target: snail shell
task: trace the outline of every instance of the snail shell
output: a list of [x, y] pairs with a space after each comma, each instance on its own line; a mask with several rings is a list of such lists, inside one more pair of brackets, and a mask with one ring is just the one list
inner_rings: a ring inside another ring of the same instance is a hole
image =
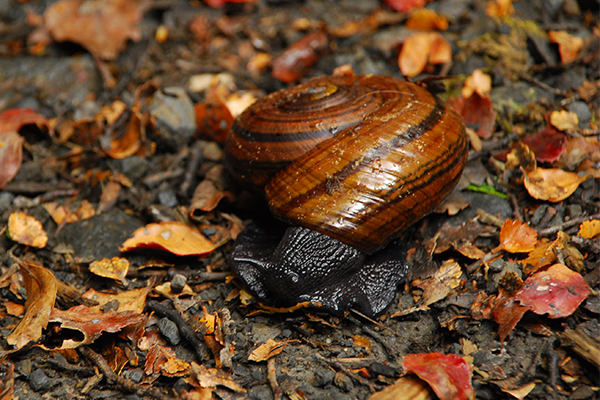
[[225, 146], [227, 164], [234, 175], [263, 192], [274, 215], [284, 221], [320, 232], [368, 253], [378, 250], [443, 201], [458, 182], [467, 158], [465, 128], [459, 116], [423, 87], [391, 77], [377, 76], [324, 76], [290, 89], [271, 94], [253, 104], [234, 122]]

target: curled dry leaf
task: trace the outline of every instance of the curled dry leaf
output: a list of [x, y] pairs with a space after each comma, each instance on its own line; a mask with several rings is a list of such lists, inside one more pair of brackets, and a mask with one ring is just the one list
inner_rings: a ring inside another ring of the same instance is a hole
[[104, 259], [92, 262], [89, 267], [90, 272], [103, 277], [117, 280], [126, 285], [128, 284], [125, 278], [129, 269], [130, 264], [128, 259], [117, 257], [113, 257], [112, 259], [104, 258]]
[[27, 300], [25, 304], [25, 314], [23, 318], [7, 339], [7, 343], [18, 349], [22, 348], [30, 342], [37, 342], [41, 336], [42, 330], [47, 326], [50, 316], [51, 311], [55, 303], [58, 285], [55, 277], [52, 272], [42, 266], [36, 264], [25, 262], [20, 262], [19, 266], [22, 273], [24, 283], [27, 295]]
[[493, 251], [497, 251], [501, 249], [511, 253], [520, 253], [533, 251], [537, 242], [537, 232], [526, 223], [522, 223], [517, 220], [506, 219], [504, 222], [499, 235], [500, 245]]
[[428, 383], [432, 388], [440, 400], [471, 400], [475, 399], [475, 392], [471, 384], [471, 379], [472, 373], [471, 368], [462, 357], [452, 354], [447, 354], [435, 353], [429, 353], [409, 354], [405, 356], [402, 363], [406, 372], [412, 372]]
[[404, 42], [401, 49], [398, 60], [399, 67], [402, 73], [408, 77], [413, 77], [423, 72], [428, 63], [434, 65], [447, 63], [451, 61], [452, 57], [452, 53], [450, 45], [442, 35], [436, 32], [417, 32], [409, 36]]
[[38, 248], [44, 248], [48, 242], [48, 237], [41, 223], [33, 217], [21, 211], [12, 213], [9, 217], [8, 226], [8, 233], [11, 239], [21, 244]]
[[63, 0], [49, 6], [44, 13], [44, 23], [56, 41], [70, 41], [80, 44], [93, 54], [103, 59], [111, 60], [116, 59], [119, 52], [124, 49], [126, 42], [130, 39], [136, 41], [141, 40], [141, 32], [138, 24], [143, 14], [145, 5], [143, 1], [119, 0], [97, 1], [69, 0]]
[[575, 36], [573, 36], [568, 33], [564, 31], [549, 31], [548, 36], [551, 43], [556, 43], [558, 46], [562, 64], [567, 64], [575, 59], [582, 48], [584, 43], [582, 38]]
[[317, 31], [308, 34], [298, 41], [290, 46], [272, 60], [272, 76], [285, 83], [290, 83], [299, 80], [304, 74], [307, 69], [318, 61], [319, 57], [319, 52], [325, 49], [328, 44], [328, 38], [326, 33], [322, 31]]
[[119, 248], [122, 252], [148, 248], [165, 250], [179, 256], [203, 255], [211, 252], [215, 249], [215, 245], [201, 234], [194, 228], [179, 222], [169, 221], [171, 222], [152, 223], [135, 231], [132, 238], [126, 240]]
[[514, 298], [524, 306], [530, 307], [533, 312], [539, 314], [547, 314], [551, 318], [562, 318], [571, 315], [577, 308], [589, 295], [591, 291], [590, 287], [580, 274], [559, 263], [552, 266], [547, 270], [538, 272], [528, 278], [524, 283], [520, 291], [516, 293]]
[[532, 171], [526, 173], [524, 177], [524, 185], [528, 192], [533, 198], [553, 202], [559, 202], [566, 199], [575, 192], [579, 185], [591, 176], [587, 173], [581, 176], [576, 173], [566, 171], [554, 168], [550, 169], [537, 168]]
[[84, 337], [82, 341], [65, 339], [59, 349], [69, 349], [76, 348], [82, 345], [93, 343], [104, 332], [115, 333], [128, 326], [139, 324], [145, 321], [146, 317], [142, 314], [137, 313], [133, 311], [121, 312], [110, 311], [105, 313], [97, 313], [87, 306], [79, 305], [66, 310], [67, 311], [54, 308], [52, 310], [49, 322], [56, 322], [60, 324], [61, 328], [66, 329], [78, 330], [82, 333]]
[[139, 151], [142, 146], [142, 142], [141, 138], [142, 134], [142, 130], [145, 123], [143, 120], [144, 118], [134, 111], [131, 115], [126, 131], [119, 137], [113, 137], [110, 143], [110, 147], [104, 151], [113, 159], [124, 159], [134, 155]]
[[559, 111], [553, 111], [550, 116], [550, 121], [551, 125], [561, 131], [569, 133], [575, 133], [578, 129], [578, 118], [576, 113], [570, 111], [563, 110]]
[[594, 219], [595, 220], [585, 221], [581, 224], [579, 229], [578, 236], [588, 239], [593, 239], [600, 235], [600, 220]]
[[174, 350], [157, 342], [155, 342], [148, 351], [144, 368], [146, 375], [153, 375], [160, 374], [164, 376], [173, 377], [183, 376], [191, 368], [190, 364], [178, 358], [178, 357]]
[[260, 345], [249, 354], [248, 359], [256, 362], [265, 361], [274, 356], [281, 353], [288, 344], [287, 342], [276, 341], [272, 339], [268, 339], [267, 342]]

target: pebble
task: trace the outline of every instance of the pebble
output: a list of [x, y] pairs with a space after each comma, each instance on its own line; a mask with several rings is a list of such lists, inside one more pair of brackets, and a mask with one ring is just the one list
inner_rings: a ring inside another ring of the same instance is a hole
[[248, 397], [253, 400], [272, 400], [274, 399], [272, 391], [269, 386], [265, 385], [258, 385], [254, 386], [248, 390]]
[[175, 149], [184, 144], [192, 137], [196, 130], [196, 122], [193, 103], [183, 88], [177, 87], [171, 87], [155, 92], [149, 109], [152, 116], [156, 122], [156, 128], [165, 143]]
[[397, 372], [395, 368], [388, 366], [378, 362], [375, 362], [370, 365], [370, 369], [373, 374], [377, 376], [378, 375], [382, 375], [388, 377], [395, 377]]
[[37, 392], [43, 390], [47, 390], [51, 388], [52, 384], [50, 378], [46, 375], [42, 369], [36, 369], [29, 375], [28, 380], [30, 385], [33, 390]]
[[589, 106], [585, 102], [581, 101], [575, 101], [566, 107], [567, 109], [577, 115], [580, 127], [587, 127], [591, 119], [592, 115]]
[[315, 372], [314, 377], [314, 386], [320, 387], [324, 387], [332, 382], [335, 376], [335, 372], [329, 369], [320, 369]]
[[184, 275], [180, 274], [175, 274], [172, 279], [171, 282], [171, 291], [174, 293], [181, 293], [187, 282], [187, 278]]
[[180, 341], [180, 337], [178, 329], [175, 323], [166, 317], [165, 317], [158, 321], [157, 325], [161, 333], [167, 340], [171, 345], [177, 345]]
[[166, 207], [172, 208], [176, 207], [179, 203], [176, 195], [172, 188], [164, 188], [158, 192], [158, 199], [161, 205], [165, 206]]
[[138, 369], [129, 370], [124, 372], [123, 371], [123, 376], [131, 380], [136, 383], [140, 383], [142, 380], [144, 375], [144, 371], [143, 370], [138, 368]]
[[334, 378], [334, 382], [335, 386], [342, 390], [346, 392], [349, 392], [354, 389], [354, 384], [352, 381], [352, 379], [345, 374], [340, 372], [337, 372]]

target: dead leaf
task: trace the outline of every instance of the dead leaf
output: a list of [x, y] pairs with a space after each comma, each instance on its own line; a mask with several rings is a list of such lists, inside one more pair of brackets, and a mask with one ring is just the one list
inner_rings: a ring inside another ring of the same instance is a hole
[[483, 139], [487, 139], [493, 134], [494, 130], [497, 113], [493, 108], [491, 100], [488, 96], [481, 96], [475, 91], [467, 98], [461, 97], [449, 100], [448, 105], [461, 115], [466, 125], [477, 132], [477, 135]]
[[60, 205], [56, 202], [49, 202], [42, 205], [44, 209], [48, 212], [54, 221], [59, 225], [66, 223], [73, 223], [79, 221], [88, 219], [92, 217], [96, 214], [92, 204], [87, 200], [83, 200], [77, 210], [73, 211], [68, 207], [64, 205]]
[[503, 343], [506, 338], [522, 318], [525, 313], [531, 309], [531, 308], [521, 304], [507, 292], [501, 289], [497, 297], [494, 302], [491, 315], [493, 320], [499, 324], [498, 334], [501, 342]]
[[505, 17], [514, 14], [514, 7], [512, 4], [512, 0], [489, 0], [487, 6], [486, 11], [486, 15], [490, 17]]
[[535, 159], [540, 162], [553, 162], [559, 159], [565, 150], [565, 144], [567, 140], [567, 136], [563, 133], [558, 131], [550, 125], [546, 125], [546, 127], [527, 137], [523, 138], [521, 142], [525, 144], [535, 155]]
[[414, 9], [410, 17], [406, 23], [405, 26], [410, 29], [427, 31], [434, 30], [439, 30], [444, 31], [448, 29], [448, 21], [445, 17], [438, 14], [433, 10], [422, 8]]
[[192, 369], [201, 387], [208, 388], [213, 388], [219, 385], [224, 386], [236, 392], [246, 393], [246, 390], [238, 385], [229, 374], [224, 371], [213, 368], [208, 369], [202, 365], [199, 365], [192, 361]]
[[526, 223], [522, 223], [517, 220], [506, 219], [504, 222], [499, 235], [500, 245], [493, 251], [495, 252], [501, 249], [511, 253], [518, 253], [529, 252], [535, 249], [535, 246], [537, 242], [537, 232]]
[[171, 299], [182, 296], [192, 296], [196, 294], [187, 283], [180, 292], [176, 293], [172, 291], [171, 286], [171, 282], [166, 282], [161, 285], [155, 286], [154, 290], [166, 297]]
[[129, 269], [129, 260], [124, 258], [116, 257], [111, 258], [113, 259], [104, 258], [104, 259], [92, 262], [89, 267], [90, 272], [103, 277], [107, 278], [114, 279], [121, 282], [125, 286], [128, 284], [125, 278]]
[[576, 59], [579, 52], [582, 48], [584, 43], [582, 38], [575, 36], [573, 36], [568, 33], [564, 31], [549, 31], [548, 35], [550, 42], [558, 44], [559, 52], [561, 56], [561, 60], [562, 64], [567, 64]]
[[11, 239], [21, 244], [38, 248], [44, 248], [48, 242], [48, 237], [41, 223], [33, 217], [28, 215], [22, 211], [18, 211], [11, 214], [8, 221], [8, 233]]
[[426, 279], [424, 282], [418, 284], [413, 281], [413, 285], [422, 289], [423, 289], [422, 301], [425, 306], [428, 306], [447, 297], [451, 293], [460, 286], [461, 282], [462, 270], [460, 266], [456, 261], [449, 259], [444, 262], [431, 278]]
[[142, 148], [142, 132], [145, 126], [144, 117], [134, 109], [132, 111], [126, 131], [119, 137], [112, 136], [109, 149], [104, 149], [109, 157], [116, 159], [123, 159], [135, 155]]
[[0, 165], [4, 166], [0, 170], [0, 189], [3, 189], [17, 174], [20, 168], [22, 161], [22, 151], [24, 140], [24, 138], [14, 131], [7, 132], [0, 132]]
[[475, 392], [471, 384], [472, 373], [471, 368], [462, 357], [452, 354], [447, 354], [435, 353], [429, 353], [409, 354], [404, 357], [402, 364], [406, 372], [411, 372], [415, 374], [430, 385], [440, 400], [475, 400]]
[[591, 176], [587, 173], [581, 176], [579, 174], [554, 168], [550, 169], [537, 168], [532, 171], [525, 174], [524, 185], [528, 192], [533, 198], [553, 202], [559, 202], [566, 199], [575, 192], [579, 185]]
[[214, 244], [206, 238], [194, 228], [180, 222], [170, 221], [171, 222], [152, 223], [135, 231], [132, 238], [126, 240], [118, 249], [123, 252], [147, 248], [165, 250], [179, 256], [202, 255], [212, 252], [215, 248]]
[[30, 342], [37, 342], [41, 336], [43, 330], [48, 324], [51, 312], [55, 302], [57, 291], [57, 282], [53, 273], [42, 266], [28, 262], [21, 261], [19, 265], [22, 274], [27, 296], [27, 300], [25, 304], [25, 315], [14, 330], [7, 339], [7, 343], [18, 349], [22, 348]]
[[515, 300], [519, 301], [523, 306], [530, 307], [533, 312], [539, 314], [548, 314], [549, 318], [562, 318], [571, 315], [578, 307], [589, 295], [591, 291], [590, 287], [580, 274], [570, 269], [563, 264], [555, 264], [547, 270], [538, 272], [528, 278], [524, 283], [522, 289], [514, 296]]
[[425, 6], [427, 2], [432, 0], [384, 0], [387, 5], [391, 8], [396, 11], [401, 12], [406, 12], [410, 11], [415, 8], [420, 8]]
[[100, 313], [103, 306], [110, 302], [114, 302], [118, 303], [118, 307], [115, 311], [122, 313], [122, 312], [131, 311], [141, 314], [144, 310], [146, 298], [151, 289], [151, 285], [143, 288], [133, 289], [128, 291], [116, 293], [105, 293], [96, 291], [92, 288], [83, 294], [82, 297], [98, 302], [98, 305], [90, 308], [92, 312]]
[[402, 73], [408, 77], [413, 77], [423, 72], [428, 63], [434, 65], [447, 63], [451, 61], [452, 57], [452, 53], [450, 45], [443, 36], [436, 32], [416, 32], [409, 36], [404, 42], [401, 49], [398, 60], [399, 67]]
[[178, 358], [178, 357], [174, 350], [160, 343], [154, 343], [150, 348], [146, 356], [146, 360], [144, 370], [147, 375], [152, 375], [159, 374], [170, 377], [177, 377], [186, 375], [191, 366], [190, 364]]
[[267, 342], [262, 344], [253, 350], [248, 356], [248, 360], [258, 362], [265, 361], [281, 353], [288, 344], [288, 342], [276, 341], [272, 339], [268, 339]]
[[384, 389], [371, 395], [367, 400], [394, 400], [403, 399], [426, 400], [432, 400], [436, 398], [429, 385], [421, 379], [413, 375], [410, 375], [399, 378], [394, 384], [388, 386]]
[[534, 381], [524, 385], [520, 387], [515, 389], [511, 389], [501, 388], [502, 391], [509, 394], [514, 397], [521, 400], [521, 399], [525, 399], [530, 392], [534, 389], [536, 385]]
[[300, 79], [304, 74], [308, 68], [318, 61], [319, 57], [319, 52], [325, 49], [328, 44], [328, 36], [322, 31], [317, 31], [308, 34], [301, 39], [290, 46], [272, 60], [272, 76], [285, 83], [291, 83]]
[[490, 76], [483, 73], [480, 69], [476, 69], [472, 74], [467, 77], [465, 81], [464, 86], [461, 91], [462, 98], [469, 98], [472, 94], [476, 92], [481, 98], [489, 96], [491, 89], [491, 85], [492, 81]]
[[124, 49], [127, 40], [139, 41], [141, 37], [141, 32], [138, 24], [141, 19], [145, 6], [143, 1], [119, 0], [96, 1], [70, 0], [62, 0], [49, 6], [44, 13], [44, 23], [56, 41], [70, 41], [80, 44], [93, 54], [103, 59], [112, 60], [116, 59], [120, 51]]
[[80, 304], [65, 311], [59, 309], [53, 308], [51, 313], [49, 322], [57, 322], [62, 329], [68, 329], [80, 331], [83, 335], [83, 340], [80, 341], [71, 339], [65, 339], [60, 347], [62, 349], [76, 348], [82, 345], [93, 343], [104, 332], [113, 333], [117, 332], [126, 327], [138, 324], [145, 321], [146, 317], [142, 314], [137, 313], [133, 311], [120, 312], [111, 311], [104, 313], [98, 313], [88, 307]]
[[560, 111], [553, 111], [550, 116], [550, 122], [552, 126], [561, 131], [569, 133], [573, 133], [577, 132], [578, 128], [578, 118], [576, 113], [570, 111], [562, 110]]
[[578, 236], [588, 239], [593, 239], [599, 235], [600, 235], [600, 220], [595, 219], [593, 220], [585, 221], [581, 224], [579, 229]]

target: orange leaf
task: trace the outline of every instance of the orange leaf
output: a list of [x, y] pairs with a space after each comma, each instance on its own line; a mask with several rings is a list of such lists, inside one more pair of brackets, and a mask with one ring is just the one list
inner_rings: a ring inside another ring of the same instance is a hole
[[587, 174], [580, 176], [576, 173], [566, 171], [554, 168], [550, 169], [537, 168], [525, 174], [524, 184], [526, 189], [532, 197], [541, 200], [546, 200], [552, 202], [559, 202], [569, 197], [583, 181], [587, 180], [591, 176]]
[[561, 63], [566, 64], [574, 60], [581, 49], [584, 43], [582, 38], [575, 36], [573, 36], [564, 31], [549, 31], [548, 34], [550, 42], [558, 44], [559, 52], [561, 56]]
[[8, 226], [8, 232], [11, 239], [21, 244], [38, 248], [44, 248], [48, 240], [48, 237], [44, 230], [42, 225], [38, 220], [33, 217], [28, 215], [21, 211], [12, 213], [9, 217]]
[[212, 252], [215, 248], [214, 244], [207, 239], [194, 228], [182, 223], [172, 222], [152, 223], [135, 231], [132, 238], [126, 240], [119, 248], [122, 252], [147, 248], [165, 250], [179, 256], [202, 255]]
[[528, 226], [528, 223], [522, 223], [517, 220], [506, 219], [504, 222], [499, 235], [500, 244], [494, 251], [501, 249], [511, 253], [529, 252], [534, 250], [537, 242], [537, 232], [532, 228]]
[[592, 239], [599, 235], [600, 235], [600, 220], [594, 219], [595, 220], [585, 221], [581, 224], [579, 229], [578, 236], [588, 239]]
[[154, 343], [154, 345], [149, 349], [146, 357], [145, 368], [144, 368], [147, 375], [161, 374], [169, 377], [182, 376], [191, 368], [190, 364], [178, 358], [174, 350], [159, 343]]
[[559, 318], [566, 317], [572, 314], [577, 308], [589, 295], [591, 291], [590, 287], [580, 274], [570, 269], [563, 264], [555, 264], [547, 270], [535, 273], [525, 281], [522, 288], [515, 296], [515, 300], [518, 300], [524, 306], [531, 307], [532, 311], [538, 314], [543, 314], [548, 313], [549, 318]]
[[490, 17], [503, 17], [508, 16], [514, 14], [514, 8], [512, 4], [512, 0], [489, 0], [487, 6], [486, 11], [486, 15]]
[[128, 260], [124, 258], [116, 257], [111, 258], [113, 259], [104, 258], [104, 259], [92, 262], [89, 267], [90, 272], [103, 277], [117, 280], [121, 282], [125, 285], [128, 285], [125, 279], [130, 265]]
[[526, 312], [532, 308], [520, 304], [512, 297], [506, 297], [508, 296], [505, 291], [501, 291], [498, 295], [494, 303], [491, 315], [493, 320], [499, 324], [498, 334], [501, 342], [503, 342], [521, 319]]
[[428, 383], [432, 388], [440, 400], [458, 400], [475, 399], [475, 392], [471, 384], [472, 370], [462, 357], [452, 354], [445, 355], [440, 353], [420, 353], [418, 354], [409, 354], [405, 356], [402, 363], [406, 372], [412, 372]]
[[25, 315], [15, 329], [7, 339], [8, 344], [15, 346], [16, 349], [20, 349], [30, 342], [36, 342], [41, 336], [42, 330], [47, 326], [52, 308], [55, 302], [57, 291], [57, 282], [55, 276], [48, 269], [36, 264], [24, 262], [20, 262], [19, 265], [23, 278], [27, 295], [27, 300], [25, 304]]
[[140, 314], [143, 312], [147, 295], [151, 289], [151, 286], [140, 288], [118, 293], [108, 293], [98, 292], [93, 289], [90, 289], [81, 296], [84, 298], [98, 302], [98, 305], [90, 308], [91, 311], [99, 313], [101, 312], [101, 308], [106, 304], [110, 302], [116, 301], [118, 304], [117, 312], [133, 311]]
[[570, 111], [563, 110], [559, 111], [554, 111], [551, 113], [550, 120], [551, 125], [557, 129], [569, 133], [575, 133], [578, 129], [578, 118], [576, 113]]
[[421, 73], [425, 68], [428, 62], [431, 64], [440, 64], [450, 62], [452, 57], [450, 44], [438, 32], [418, 32], [412, 34], [405, 40], [399, 55], [398, 61], [401, 72], [406, 76], [413, 77]]
[[272, 339], [268, 339], [267, 342], [262, 344], [252, 351], [248, 357], [249, 360], [257, 362], [264, 361], [276, 355], [281, 353], [288, 343], [286, 342], [279, 342]]
[[422, 30], [426, 31], [433, 30], [448, 30], [448, 20], [443, 16], [438, 15], [434, 10], [420, 8], [414, 10], [411, 14], [411, 16], [405, 25], [407, 28], [415, 30]]
[[480, 69], [476, 69], [470, 76], [466, 78], [464, 86], [461, 91], [461, 95], [465, 98], [469, 98], [474, 92], [478, 92], [479, 96], [484, 97], [489, 96], [491, 89], [491, 77], [488, 75], [483, 73]]
[[419, 8], [424, 6], [429, 0], [385, 0], [389, 7], [396, 11], [401, 12], [407, 12], [415, 8]]
[[0, 132], [0, 164], [2, 167], [0, 170], [0, 189], [3, 189], [6, 185], [9, 182], [16, 176], [20, 168], [22, 162], [22, 158], [24, 138], [14, 131], [10, 131], [8, 132]]

